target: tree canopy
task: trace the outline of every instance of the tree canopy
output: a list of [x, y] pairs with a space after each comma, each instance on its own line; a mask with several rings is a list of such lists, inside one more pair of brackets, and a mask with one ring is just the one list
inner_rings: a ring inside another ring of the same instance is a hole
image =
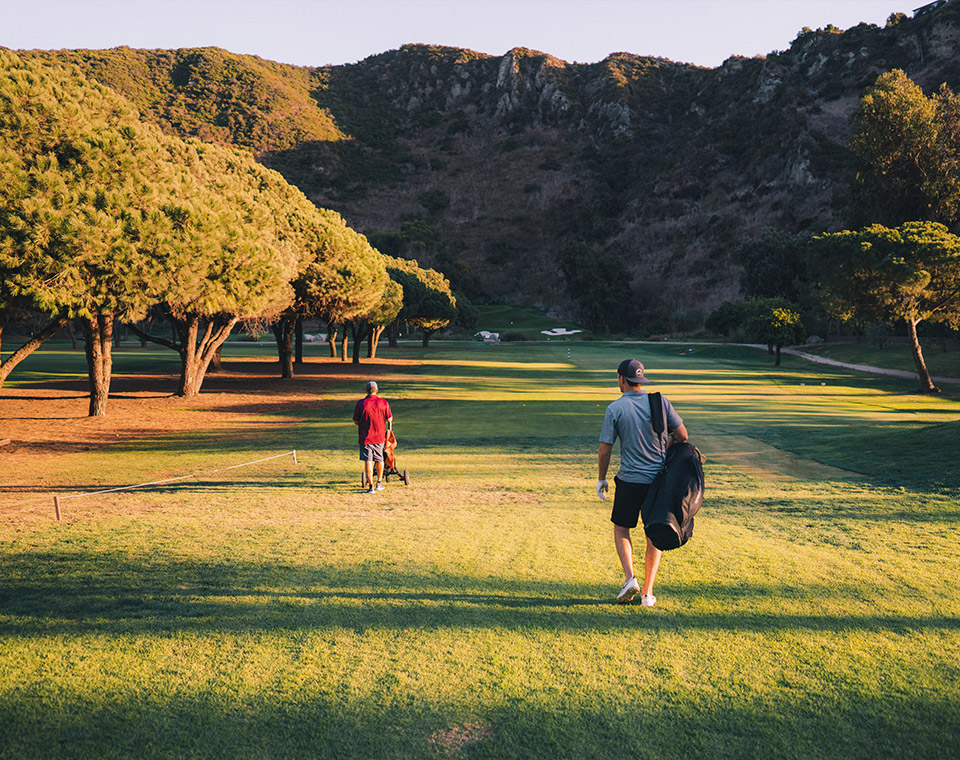
[[810, 247], [817, 259], [818, 284], [825, 308], [832, 316], [862, 324], [902, 322], [906, 325], [922, 389], [926, 391], [936, 390], [925, 364], [917, 334], [917, 326], [924, 321], [945, 323], [955, 328], [960, 322], [960, 238], [950, 233], [946, 226], [932, 222], [910, 222], [895, 228], [873, 225], [858, 231], [846, 231], [821, 235], [813, 239]]
[[798, 306], [784, 297], [768, 297], [764, 298], [750, 298], [744, 301], [729, 301], [722, 304], [706, 318], [705, 325], [708, 330], [728, 338], [745, 342], [764, 342], [773, 346], [774, 342], [757, 335], [756, 325], [766, 319], [776, 310], [798, 311]]
[[456, 300], [451, 291], [448, 280], [440, 273], [432, 269], [420, 267], [416, 260], [390, 257], [385, 257], [390, 278], [401, 285], [403, 289], [403, 306], [398, 318], [421, 330], [423, 334], [423, 345], [428, 347], [430, 335], [437, 330], [445, 327], [457, 317]]
[[784, 346], [795, 345], [803, 342], [805, 337], [804, 327], [799, 313], [793, 309], [781, 307], [762, 308], [749, 319], [743, 327], [749, 339], [775, 348], [775, 363], [778, 367], [781, 362], [781, 350]]
[[351, 320], [350, 325], [354, 340], [353, 355], [353, 363], [359, 363], [361, 343], [364, 339], [368, 339], [368, 348], [367, 357], [371, 359], [376, 357], [379, 340], [387, 326], [395, 322], [403, 308], [403, 300], [404, 292], [402, 286], [393, 279], [389, 279], [380, 299], [371, 310]]
[[378, 304], [390, 279], [387, 273], [386, 260], [369, 242], [366, 237], [349, 227], [339, 214], [328, 210], [320, 210], [318, 214], [309, 214], [300, 230], [305, 255], [293, 284], [296, 292], [295, 313], [301, 316], [317, 316], [327, 322], [331, 355], [336, 356], [336, 337], [338, 328], [368, 313]]
[[372, 307], [388, 282], [383, 261], [362, 235], [348, 228], [339, 214], [318, 209], [304, 195], [242, 151], [169, 136], [140, 121], [137, 113], [123, 98], [69, 69], [0, 50], [0, 277], [0, 309], [16, 302], [50, 314], [54, 319], [81, 318], [86, 326], [92, 415], [103, 415], [110, 384], [112, 330], [116, 321], [136, 322], [158, 303], [175, 325], [179, 336], [176, 341], [157, 340], [181, 352], [182, 367], [180, 394], [197, 393], [208, 363], [238, 320], [275, 318], [296, 303], [291, 279], [298, 275], [299, 293], [318, 314], [348, 318]]
[[310, 313], [317, 315], [329, 322], [342, 323], [367, 312], [378, 302], [388, 281], [385, 258], [371, 246], [365, 236], [350, 228], [338, 213], [327, 210], [319, 210], [301, 230], [303, 244], [308, 254], [294, 283], [298, 299]]
[[294, 300], [290, 281], [297, 269], [301, 250], [285, 228], [295, 209], [290, 208], [290, 196], [297, 194], [279, 175], [258, 165], [251, 156], [235, 150], [193, 141], [186, 143], [174, 141], [170, 150], [191, 185], [177, 194], [179, 201], [176, 233], [161, 242], [170, 249], [169, 256], [176, 256], [176, 279], [168, 284], [162, 296], [163, 309], [178, 334], [176, 342], [153, 336], [144, 336], [179, 351], [182, 371], [177, 394], [188, 396], [198, 394], [211, 359], [239, 320], [272, 319]]
[[35, 308], [55, 316], [79, 317], [86, 325], [91, 394], [90, 415], [103, 415], [110, 381], [110, 340], [115, 319], [139, 319], [161, 296], [163, 288], [174, 279], [168, 249], [157, 242], [175, 232], [181, 212], [171, 191], [181, 186], [166, 141], [157, 128], [141, 124], [136, 113], [122, 98], [62, 67], [21, 61], [16, 55], [0, 49], [0, 273], [7, 282], [10, 295], [30, 303]]
[[930, 98], [899, 69], [879, 75], [875, 84], [861, 99], [854, 117], [855, 129], [851, 144], [857, 160], [858, 211], [863, 223], [877, 223], [893, 226], [912, 220], [934, 221], [953, 226], [960, 220], [960, 99], [945, 84]]

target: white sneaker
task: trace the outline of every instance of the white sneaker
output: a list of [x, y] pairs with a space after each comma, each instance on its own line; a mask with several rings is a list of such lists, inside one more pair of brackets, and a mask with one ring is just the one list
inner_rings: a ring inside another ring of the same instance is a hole
[[376, 491], [381, 491], [385, 489], [385, 487], [383, 483], [382, 482], [378, 482], [376, 486]]
[[631, 602], [636, 595], [640, 592], [640, 587], [636, 577], [632, 577], [624, 584], [617, 596], [617, 603], [622, 604]]
[[641, 597], [641, 605], [645, 607], [653, 607], [656, 603], [657, 600], [655, 596], [646, 594], [642, 594]]
[[363, 492], [366, 494], [374, 494], [375, 490], [373, 486], [372, 485], [365, 491]]

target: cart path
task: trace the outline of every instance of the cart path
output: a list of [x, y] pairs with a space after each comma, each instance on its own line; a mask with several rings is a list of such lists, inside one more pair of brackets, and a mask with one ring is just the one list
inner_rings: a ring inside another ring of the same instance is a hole
[[[906, 379], [919, 379], [918, 372], [881, 368], [876, 366], [847, 363], [803, 351], [798, 348], [783, 347], [780, 353], [789, 354], [816, 363], [873, 374], [877, 374]], [[739, 346], [761, 350], [767, 352], [767, 345], [758, 344], [710, 342], [706, 343], [683, 341], [626, 341], [632, 343], [654, 345], [673, 345], [693, 347], [698, 345], [721, 346]], [[935, 376], [931, 378], [935, 384], [960, 384], [960, 377]]]
[[[878, 374], [907, 379], [919, 379], [918, 373], [914, 371], [895, 370], [876, 367], [868, 365], [862, 365], [842, 362], [806, 352], [795, 348], [783, 348], [781, 353], [787, 353], [817, 363], [874, 374]], [[960, 383], [960, 378], [939, 376], [931, 378], [935, 384], [955, 384]], [[754, 346], [761, 349], [766, 350], [766, 346]]]

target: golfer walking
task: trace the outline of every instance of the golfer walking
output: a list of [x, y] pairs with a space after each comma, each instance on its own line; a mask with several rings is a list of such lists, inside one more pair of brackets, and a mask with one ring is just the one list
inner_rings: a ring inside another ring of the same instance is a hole
[[637, 526], [642, 504], [652, 481], [661, 469], [669, 444], [686, 442], [688, 435], [682, 420], [667, 399], [662, 397], [667, 430], [662, 436], [654, 432], [651, 423], [650, 396], [638, 386], [650, 382], [644, 377], [644, 365], [636, 359], [626, 359], [618, 366], [618, 384], [622, 396], [607, 407], [599, 441], [597, 495], [605, 501], [608, 484], [606, 479], [614, 442], [620, 439], [620, 468], [615, 478], [616, 487], [611, 520], [614, 525], [614, 541], [626, 580], [617, 597], [617, 603], [628, 603], [641, 592], [641, 605], [651, 607], [656, 603], [653, 588], [662, 553], [646, 538], [644, 585], [642, 590], [634, 573], [632, 544], [630, 530]]
[[[363, 463], [364, 471], [363, 483], [368, 487], [367, 494], [372, 494], [376, 491], [383, 490], [384, 450], [387, 429], [392, 429], [393, 416], [388, 401], [378, 396], [378, 384], [374, 381], [368, 381], [366, 385], [366, 396], [356, 404], [353, 416], [354, 423], [358, 425], [360, 459]], [[373, 476], [374, 463], [376, 463], [377, 481], [374, 487]]]

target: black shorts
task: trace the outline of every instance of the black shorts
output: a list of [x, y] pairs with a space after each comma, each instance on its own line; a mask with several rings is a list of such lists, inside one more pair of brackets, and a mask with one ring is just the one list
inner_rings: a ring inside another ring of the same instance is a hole
[[611, 520], [615, 525], [626, 528], [635, 528], [638, 523], [642, 504], [650, 488], [651, 483], [634, 483], [622, 481], [618, 478], [614, 478], [616, 488]]

